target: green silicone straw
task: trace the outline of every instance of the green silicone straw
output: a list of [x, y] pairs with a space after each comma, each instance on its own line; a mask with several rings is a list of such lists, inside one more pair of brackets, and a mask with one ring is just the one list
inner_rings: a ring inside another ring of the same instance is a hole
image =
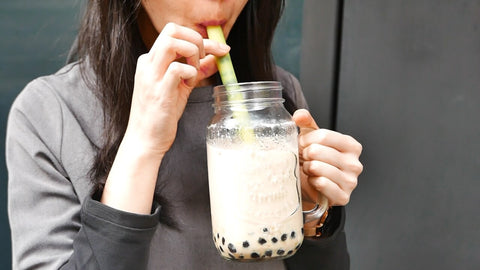
[[[229, 101], [242, 101], [243, 97], [241, 93], [235, 90], [241, 89], [236, 85], [229, 85], [232, 84], [236, 84], [238, 83], [233, 66], [230, 55], [229, 53], [221, 57], [216, 57], [216, 62], [220, 75], [222, 82], [226, 86]], [[253, 142], [255, 139], [254, 133], [249, 123], [250, 122], [248, 112], [244, 104], [242, 104], [236, 107], [240, 109], [233, 111], [233, 117], [237, 119], [240, 123], [240, 136], [244, 141], [249, 142]], [[221, 26], [208, 26], [207, 31], [209, 39], [211, 39], [221, 43], [226, 44], [226, 41]]]

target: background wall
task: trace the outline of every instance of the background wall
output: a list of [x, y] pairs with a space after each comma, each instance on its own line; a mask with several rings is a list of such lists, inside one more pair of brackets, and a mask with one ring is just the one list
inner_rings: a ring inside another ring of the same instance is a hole
[[352, 269], [480, 269], [480, 195], [480, 119], [480, 0], [365, 0], [360, 1], [344, 1], [336, 126], [338, 130], [354, 135], [363, 143], [365, 150], [362, 158], [366, 168], [348, 207], [347, 233], [352, 259]]
[[325, 127], [331, 127], [356, 138], [365, 146], [361, 159], [365, 169], [347, 207], [346, 233], [351, 259], [351, 269], [371, 270], [376, 269], [478, 269], [480, 264], [480, 217], [479, 213], [480, 135], [480, 0], [370, 0], [356, 1], [334, 0], [305, 0], [300, 71], [301, 81], [312, 108]]
[[8, 110], [14, 98], [27, 83], [38, 76], [50, 74], [54, 72], [65, 63], [65, 58], [76, 31], [80, 1], [50, 0], [35, 1], [21, 0], [4, 0], [0, 6], [0, 66], [0, 206], [0, 269], [9, 269], [11, 264], [10, 234], [7, 215], [7, 173], [5, 163], [5, 130]]

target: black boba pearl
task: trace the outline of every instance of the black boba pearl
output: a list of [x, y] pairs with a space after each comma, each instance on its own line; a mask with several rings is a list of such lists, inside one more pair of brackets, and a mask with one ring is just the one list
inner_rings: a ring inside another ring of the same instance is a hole
[[267, 241], [263, 238], [259, 238], [258, 241], [258, 243], [262, 245], [266, 243]]
[[267, 257], [271, 257], [272, 255], [272, 250], [267, 250], [265, 253], [265, 254]]
[[254, 252], [255, 253], [251, 253], [251, 257], [254, 258], [258, 258], [261, 256], [259, 254]]
[[244, 257], [245, 256], [241, 255], [240, 254], [239, 259], [244, 259]]
[[263, 228], [263, 232], [268, 232], [268, 228]]
[[220, 251], [223, 252], [224, 252], [223, 248], [220, 246], [219, 247]]
[[293, 232], [292, 230], [291, 234], [291, 238], [295, 238], [295, 234], [296, 235], [294, 230]]
[[233, 253], [236, 253], [237, 251], [233, 244], [231, 243], [229, 243], [228, 246], [229, 251]]
[[216, 244], [216, 238], [217, 237], [213, 236], [213, 240]]
[[228, 254], [230, 258], [235, 259], [235, 256], [230, 253]]
[[287, 237], [287, 234], [282, 234], [281, 239], [282, 241], [286, 241]]
[[249, 242], [248, 241], [244, 241], [243, 244], [242, 244], [244, 248], [250, 247], [249, 246]]
[[226, 244], [225, 243], [225, 239], [226, 238], [222, 237], [222, 245]]
[[290, 252], [289, 250], [287, 254], [289, 255], [293, 253], [293, 250], [290, 250]]
[[274, 237], [270, 240], [274, 243], [275, 243], [279, 240], [275, 237]]
[[277, 251], [278, 256], [279, 255], [282, 255], [286, 252], [284, 250], [280, 249]]
[[304, 228], [302, 226], [301, 230], [302, 236], [304, 233]]
[[301, 244], [298, 244], [295, 248], [295, 250], [298, 250], [300, 248]]
[[219, 233], [217, 233], [217, 237], [219, 240], [220, 236], [219, 238]]

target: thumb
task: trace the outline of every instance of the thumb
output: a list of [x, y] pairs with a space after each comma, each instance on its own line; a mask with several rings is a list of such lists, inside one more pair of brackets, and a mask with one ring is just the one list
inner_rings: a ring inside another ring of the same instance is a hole
[[200, 81], [211, 76], [217, 72], [217, 66], [215, 60], [215, 56], [213, 55], [207, 55], [206, 57], [200, 60], [199, 72], [198, 75], [197, 80]]
[[319, 128], [315, 121], [311, 115], [308, 110], [302, 109], [298, 109], [300, 110], [295, 111], [292, 118], [296, 124], [300, 129], [300, 133], [310, 132]]

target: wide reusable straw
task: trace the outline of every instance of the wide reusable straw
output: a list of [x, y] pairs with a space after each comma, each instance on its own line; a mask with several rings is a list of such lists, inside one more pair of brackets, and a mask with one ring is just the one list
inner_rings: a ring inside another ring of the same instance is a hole
[[[240, 102], [244, 100], [242, 94], [239, 90], [241, 89], [236, 84], [238, 83], [230, 56], [229, 53], [221, 57], [216, 57], [216, 62], [223, 85], [224, 84], [227, 91], [228, 100], [239, 103], [237, 107], [239, 109], [233, 111], [233, 117], [237, 119], [240, 123], [240, 137], [247, 142], [254, 142], [255, 138], [253, 131], [249, 123], [249, 116], [245, 106]], [[221, 43], [226, 44], [226, 41], [221, 26], [207, 26], [207, 31], [209, 39], [211, 39]]]

